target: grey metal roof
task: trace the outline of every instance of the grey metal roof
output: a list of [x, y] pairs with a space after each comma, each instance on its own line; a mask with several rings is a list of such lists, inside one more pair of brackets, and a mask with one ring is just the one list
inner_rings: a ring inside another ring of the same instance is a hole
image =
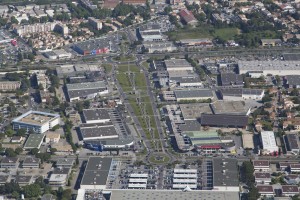
[[288, 86], [295, 86], [300, 85], [300, 75], [289, 75], [285, 76], [285, 78], [286, 79], [288, 84], [290, 85]]
[[108, 110], [104, 108], [100, 108], [98, 109], [84, 109], [83, 111], [83, 115], [86, 122], [92, 120], [107, 120], [105, 119], [109, 120], [110, 118], [110, 116]]
[[59, 158], [56, 162], [56, 166], [72, 166], [74, 164], [75, 160], [74, 158]]
[[0, 175], [0, 183], [6, 183], [8, 180], [9, 176], [7, 175]]
[[279, 60], [263, 61], [259, 61], [254, 60], [250, 61], [238, 61], [238, 67], [240, 71], [249, 71], [247, 72], [254, 71], [275, 70], [300, 70], [300, 61], [285, 61]]
[[222, 95], [227, 96], [235, 96], [240, 97], [244, 94], [245, 95], [261, 95], [263, 91], [262, 89], [257, 89], [241, 88], [223, 88], [219, 91], [221, 91]]
[[284, 139], [285, 139], [287, 146], [287, 150], [290, 151], [293, 149], [298, 149], [300, 148], [299, 145], [300, 147], [299, 142], [299, 138], [298, 134], [286, 134]]
[[83, 177], [81, 183], [81, 185], [106, 185], [107, 178], [108, 176], [112, 161], [112, 158], [91, 157], [89, 157]]
[[15, 176], [11, 178], [15, 180], [15, 182], [20, 183], [29, 183], [32, 178], [32, 176], [31, 176], [17, 175], [19, 176]]
[[5, 157], [1, 160], [1, 164], [8, 164], [17, 163], [19, 160], [19, 158], [15, 157]]
[[90, 82], [78, 83], [70, 84], [66, 84], [66, 86], [68, 90], [68, 91], [75, 90], [82, 90], [93, 89], [106, 88], [106, 83], [103, 81], [99, 81], [95, 82]]
[[37, 158], [31, 156], [26, 157], [23, 161], [23, 165], [26, 164], [24, 165], [29, 164], [37, 164], [41, 161], [39, 160], [41, 159]]
[[237, 115], [219, 114], [215, 115], [211, 114], [202, 114], [201, 119], [201, 125], [205, 126], [209, 126], [228, 127], [243, 127], [247, 126], [248, 122], [248, 116], [242, 115]]
[[224, 158], [214, 158], [213, 161], [213, 185], [216, 186], [239, 186], [238, 171], [237, 161], [236, 159]]
[[183, 124], [179, 125], [179, 129], [182, 131], [200, 131], [201, 129], [201, 124], [196, 120], [185, 120], [185, 124]]
[[171, 59], [163, 61], [165, 62], [165, 66], [168, 68], [181, 67], [185, 67], [183, 66], [190, 67], [191, 67], [191, 64], [187, 61], [184, 59]]
[[71, 170], [71, 168], [69, 167], [63, 167], [61, 168], [54, 168], [54, 169], [52, 173], [53, 174], [69, 174]]
[[209, 89], [199, 89], [195, 90], [176, 90], [174, 91], [176, 98], [191, 98], [196, 97], [194, 98], [203, 97], [209, 98], [213, 97], [212, 91]]
[[80, 89], [76, 90], [68, 91], [68, 94], [69, 98], [83, 97], [87, 97], [86, 96], [102, 92], [106, 90], [105, 88], [100, 88], [96, 89], [86, 89], [78, 90]]
[[110, 200], [151, 200], [172, 200], [170, 199], [177, 200], [213, 200], [238, 200], [239, 198], [239, 193], [237, 192], [223, 191], [207, 191], [199, 190], [187, 191], [185, 192], [181, 190], [133, 190], [128, 189], [124, 190], [111, 190], [111, 196]]
[[113, 125], [107, 126], [98, 126], [96, 125], [92, 127], [80, 127], [80, 132], [84, 140], [88, 140], [90, 138], [96, 137], [109, 136], [113, 136], [118, 137], [118, 134], [114, 126]]
[[299, 62], [300, 58], [300, 53], [284, 53], [283, 56], [284, 60], [290, 61], [291, 60], [298, 60]]
[[221, 84], [222, 86], [237, 85], [243, 85], [243, 76], [238, 74], [230, 73], [223, 73], [219, 76], [221, 76]]

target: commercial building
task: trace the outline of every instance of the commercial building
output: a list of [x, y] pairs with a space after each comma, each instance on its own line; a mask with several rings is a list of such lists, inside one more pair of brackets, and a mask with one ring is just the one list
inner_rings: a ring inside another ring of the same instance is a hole
[[280, 60], [262, 61], [258, 61], [252, 60], [254, 61], [238, 61], [238, 64], [239, 74], [245, 74], [250, 73], [253, 71], [262, 71], [264, 76], [266, 76], [269, 74], [282, 76], [300, 74], [300, 61], [288, 61]]
[[80, 134], [82, 138], [83, 141], [92, 140], [103, 140], [117, 138], [119, 137], [119, 135], [116, 130], [114, 125], [111, 123], [103, 123], [99, 124], [99, 123], [97, 124], [93, 124], [83, 125], [79, 127]]
[[35, 148], [39, 149], [41, 146], [43, 142], [45, 135], [43, 134], [30, 134], [27, 139], [25, 143], [23, 148], [26, 150], [34, 149]]
[[196, 26], [198, 23], [198, 21], [194, 16], [192, 12], [186, 9], [182, 9], [181, 11], [180, 9], [179, 15], [184, 22], [184, 23], [189, 25]]
[[33, 156], [29, 156], [25, 158], [22, 163], [22, 168], [39, 168], [40, 163], [40, 159], [39, 158], [31, 157]]
[[214, 158], [213, 161], [213, 188], [214, 190], [223, 191], [239, 191], [239, 190], [238, 167], [236, 159], [224, 158]]
[[47, 113], [46, 112], [34, 111], [31, 110], [27, 112], [16, 118], [12, 121], [14, 131], [15, 130], [20, 129], [22, 128], [28, 130], [26, 131], [32, 130], [36, 133], [43, 133], [47, 131], [60, 123], [60, 118], [59, 114]]
[[181, 39], [179, 42], [181, 46], [188, 47], [212, 47], [213, 45], [213, 43], [211, 39], [207, 38], [201, 38], [197, 39]]
[[212, 111], [209, 103], [191, 103], [189, 104], [180, 104], [181, 115], [182, 115], [185, 121], [187, 120], [191, 121], [190, 120], [200, 119], [203, 113], [212, 114]]
[[83, 76], [87, 74], [88, 73], [98, 73], [102, 71], [101, 67], [99, 67], [99, 65], [78, 64], [77, 64], [75, 65], [64, 65], [57, 67], [56, 68], [56, 74], [57, 74], [59, 78], [70, 77]]
[[221, 86], [226, 87], [242, 87], [244, 86], [243, 77], [242, 75], [231, 73], [221, 73], [220, 78], [221, 84], [220, 82]]
[[173, 172], [173, 183], [172, 188], [175, 189], [182, 189], [180, 190], [187, 188], [187, 187], [191, 189], [197, 189], [198, 171], [197, 169], [189, 169], [175, 168]]
[[110, 169], [113, 161], [112, 158], [91, 157], [90, 157], [89, 158], [81, 181], [80, 188], [83, 189], [89, 189], [93, 190], [98, 189], [106, 189], [106, 184]]
[[213, 99], [214, 96], [213, 95], [212, 90], [208, 89], [196, 89], [192, 90], [175, 90], [174, 93], [177, 101], [183, 101], [188, 100], [186, 101], [193, 100], [197, 100], [195, 101], [202, 100]]
[[83, 112], [83, 116], [84, 122], [88, 124], [99, 123], [106, 123], [111, 121], [111, 116], [110, 118], [109, 110], [104, 108], [99, 108], [97, 109], [84, 109]]
[[18, 81], [1, 81], [0, 84], [0, 91], [14, 91], [20, 88], [21, 83]]
[[115, 138], [114, 139], [96, 140], [89, 140], [85, 141], [85, 146], [90, 149], [93, 150], [102, 152], [101, 151], [119, 150], [124, 149], [124, 150], [129, 149], [133, 146], [134, 142], [135, 141], [131, 139], [127, 139]]
[[103, 81], [98, 81], [96, 82], [86, 82], [82, 83], [66, 84], [67, 92], [68, 97], [67, 98], [70, 102], [84, 98], [89, 99], [94, 98], [98, 95], [101, 95], [108, 94], [108, 90], [105, 82]]
[[102, 29], [102, 22], [98, 19], [93, 18], [95, 17], [89, 17], [88, 20], [89, 24], [95, 29], [98, 30]]
[[238, 115], [220, 114], [215, 115], [213, 114], [202, 114], [201, 117], [201, 124], [202, 126], [219, 127], [226, 127], [245, 128], [248, 124], [248, 116], [244, 115]]
[[47, 58], [52, 60], [59, 59], [64, 59], [71, 58], [72, 56], [72, 54], [68, 52], [63, 49], [55, 49], [57, 50], [49, 51], [42, 54]]
[[98, 39], [90, 40], [74, 44], [72, 47], [77, 53], [84, 55], [92, 55], [108, 53], [110, 51], [111, 43], [109, 39], [105, 38], [102, 38]]
[[[239, 200], [239, 192], [227, 191], [220, 191], [212, 190], [208, 191], [204, 190], [190, 190], [192, 191], [186, 190], [145, 190], [129, 189], [123, 190], [125, 189], [118, 189], [120, 190], [114, 189], [116, 190], [106, 190], [102, 192], [110, 194], [110, 200], [126, 200], [130, 199], [131, 200], [154, 199], [154, 198], [162, 200], [181, 199], [186, 199], [195, 200], [193, 199], [202, 200], [218, 199], [227, 200]], [[82, 190], [80, 189], [76, 200], [85, 200], [87, 190]]]
[[[142, 26], [137, 29], [137, 34], [139, 38], [145, 42], [149, 42], [160, 41], [166, 40], [166, 37], [163, 36], [161, 30], [161, 28], [159, 24], [149, 24]], [[145, 0], [141, 0], [143, 1]]]
[[299, 137], [297, 133], [289, 133], [285, 135], [284, 136], [284, 140], [285, 148], [288, 154], [293, 154], [298, 155], [300, 151], [300, 146]]
[[154, 53], [165, 52], [169, 52], [176, 51], [177, 49], [177, 47], [171, 42], [161, 41], [163, 42], [144, 42], [143, 45], [144, 50], [149, 53]]
[[270, 169], [270, 165], [269, 161], [259, 160], [254, 160], [253, 162], [253, 166], [255, 171], [261, 171], [268, 172]]
[[52, 132], [48, 132], [47, 134], [46, 132], [45, 138], [45, 142], [48, 143], [58, 143], [60, 139], [60, 133]]
[[258, 184], [264, 184], [269, 185], [271, 182], [271, 174], [268, 172], [255, 172], [254, 175], [255, 179], [255, 183]]
[[183, 70], [189, 71], [193, 71], [193, 68], [191, 64], [184, 59], [169, 59], [164, 61], [166, 69], [168, 70], [166, 71], [185, 71]]
[[211, 109], [214, 115], [215, 114], [221, 114], [240, 115], [249, 115], [251, 111], [251, 108], [247, 106], [246, 106], [244, 101], [225, 101], [219, 100], [210, 104]]
[[220, 94], [223, 100], [236, 101], [242, 100], [246, 100], [250, 99], [259, 101], [262, 100], [262, 99], [264, 95], [264, 90], [260, 89], [256, 89], [240, 88], [224, 88], [220, 89]]
[[262, 131], [261, 134], [261, 139], [263, 147], [263, 154], [267, 154], [271, 153], [278, 152], [278, 146], [276, 144], [275, 136], [273, 131]]

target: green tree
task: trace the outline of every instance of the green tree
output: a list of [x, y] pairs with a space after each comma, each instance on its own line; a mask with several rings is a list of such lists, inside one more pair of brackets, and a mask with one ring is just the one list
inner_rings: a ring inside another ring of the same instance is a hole
[[27, 185], [23, 187], [23, 191], [26, 198], [39, 197], [41, 194], [41, 188], [39, 184], [34, 183], [34, 184]]
[[17, 155], [13, 149], [11, 148], [7, 148], [5, 151], [5, 155], [8, 157], [16, 157]]
[[20, 147], [18, 147], [15, 149], [15, 153], [18, 155], [22, 153], [23, 151], [24, 150]]
[[20, 130], [19, 128], [16, 132], [16, 135], [19, 136], [25, 136], [27, 131], [26, 129], [22, 128]]
[[37, 155], [39, 151], [39, 149], [38, 148], [34, 148], [30, 150], [30, 154], [33, 155]]

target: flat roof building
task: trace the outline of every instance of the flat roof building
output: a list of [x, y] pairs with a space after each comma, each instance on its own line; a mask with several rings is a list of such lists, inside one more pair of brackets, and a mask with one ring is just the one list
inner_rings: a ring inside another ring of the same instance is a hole
[[40, 159], [39, 158], [31, 157], [33, 156], [29, 156], [25, 158], [22, 163], [22, 168], [39, 168], [40, 163]]
[[27, 139], [25, 143], [23, 148], [26, 150], [34, 149], [35, 148], [39, 149], [41, 146], [43, 142], [45, 135], [43, 134], [30, 134]]
[[59, 168], [69, 168], [73, 167], [74, 163], [75, 163], [75, 159], [71, 158], [59, 158], [56, 162], [56, 167]]
[[189, 104], [179, 104], [182, 115], [185, 120], [192, 120], [201, 118], [201, 116], [203, 113], [212, 114], [212, 111], [209, 103], [191, 103]]
[[72, 47], [75, 51], [82, 55], [92, 55], [108, 53], [110, 50], [110, 40], [107, 38], [99, 38], [97, 39], [89, 40], [82, 42], [74, 44]]
[[264, 95], [264, 90], [260, 89], [239, 88], [223, 88], [221, 89], [220, 90], [220, 94], [223, 100], [236, 101], [242, 100], [246, 100], [250, 99], [259, 101], [262, 100], [262, 99]]
[[254, 60], [250, 61], [238, 61], [239, 74], [245, 74], [249, 73], [253, 71], [262, 71], [264, 76], [266, 76], [269, 74], [283, 76], [289, 75], [300, 74], [300, 61], [285, 61], [279, 60], [263, 61], [259, 61]]
[[244, 133], [242, 136], [243, 148], [246, 149], [254, 149], [254, 147], [253, 134]]
[[223, 101], [219, 100], [210, 104], [213, 114], [222, 114], [241, 115], [249, 115], [251, 110], [250, 110], [251, 108], [246, 106], [245, 102], [243, 101]]
[[213, 187], [215, 190], [224, 191], [239, 191], [239, 190], [238, 167], [236, 159], [224, 158], [214, 158], [213, 161]]
[[266, 154], [276, 152], [278, 152], [278, 146], [276, 144], [275, 136], [273, 131], [262, 131], [261, 133], [261, 137], [263, 148], [263, 153]]
[[245, 128], [248, 124], [248, 116], [244, 115], [238, 115], [220, 114], [215, 115], [213, 114], [202, 114], [201, 119], [201, 124], [202, 126], [219, 127], [228, 127]]
[[253, 166], [255, 171], [269, 171], [270, 169], [270, 165], [269, 161], [259, 160], [254, 160], [253, 162]]
[[221, 86], [230, 87], [243, 87], [244, 83], [243, 80], [243, 76], [238, 74], [230, 73], [221, 73], [220, 77], [221, 85]]
[[289, 133], [285, 135], [284, 136], [284, 140], [285, 148], [287, 152], [287, 153], [294, 154], [298, 155], [300, 151], [300, 146], [299, 137], [297, 133]]
[[256, 188], [257, 188], [260, 195], [265, 196], [274, 196], [274, 192], [273, 187], [272, 185], [257, 185]]
[[193, 90], [176, 90], [174, 91], [176, 99], [178, 102], [188, 100], [186, 101], [193, 100], [202, 100], [213, 99], [213, 94], [212, 90], [208, 89], [195, 89]]
[[300, 75], [287, 75], [284, 77], [285, 85], [288, 86], [290, 88], [300, 88]]
[[34, 111], [31, 110], [27, 112], [16, 118], [12, 121], [14, 131], [15, 130], [20, 129], [22, 128], [28, 130], [26, 131], [32, 130], [37, 133], [43, 133], [47, 131], [60, 123], [60, 118], [59, 114], [47, 113], [46, 112]]
[[89, 157], [89, 158], [81, 181], [80, 188], [83, 189], [106, 189], [106, 185], [107, 179], [112, 163], [112, 158], [91, 157]]
[[91, 124], [88, 126], [80, 126], [79, 128], [80, 134], [82, 138], [84, 141], [89, 140], [101, 140], [117, 138], [119, 137], [119, 135], [116, 130], [114, 125], [111, 123], [104, 124], [106, 123], [99, 124], [99, 123], [97, 124]]
[[106, 123], [111, 121], [111, 116], [110, 118], [109, 110], [104, 108], [99, 108], [97, 109], [85, 109], [83, 110], [83, 114], [84, 122], [88, 124], [99, 123]]
[[85, 98], [89, 99], [94, 98], [98, 95], [101, 95], [108, 94], [108, 92], [106, 84], [104, 81], [97, 81], [95, 82], [88, 82], [80, 83], [66, 84], [67, 92], [67, 98], [70, 102], [84, 98]]
[[18, 176], [13, 176], [12, 179], [21, 186], [23, 186], [28, 185], [33, 183], [33, 178], [30, 174], [29, 176], [25, 175], [16, 175]]
[[[214, 199], [231, 200], [239, 200], [239, 193], [234, 191], [217, 191], [213, 190], [209, 191], [199, 190], [195, 190], [184, 192], [187, 190], [138, 190], [128, 189], [126, 190], [111, 190], [111, 196], [110, 200], [126, 200], [130, 199], [131, 200], [152, 199], [168, 200], [175, 199], [186, 199], [193, 200], [191, 199], [204, 200]], [[77, 199], [80, 200], [85, 200], [83, 199]]]
[[169, 59], [164, 61], [167, 71], [177, 71], [186, 70], [193, 71], [193, 67], [192, 66], [189, 62], [184, 59]]
[[12, 169], [18, 168], [19, 162], [19, 158], [15, 157], [4, 157], [1, 161], [1, 168], [14, 168]]

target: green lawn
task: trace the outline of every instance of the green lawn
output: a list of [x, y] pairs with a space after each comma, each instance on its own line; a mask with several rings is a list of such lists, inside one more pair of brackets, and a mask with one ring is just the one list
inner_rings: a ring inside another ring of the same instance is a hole
[[130, 65], [118, 65], [118, 68], [117, 68], [119, 72], [120, 73], [124, 73], [128, 72], [128, 66], [129, 66], [130, 73], [131, 72], [140, 72], [140, 70], [136, 65], [128, 64]]
[[206, 38], [210, 38], [210, 39], [214, 38], [218, 36], [223, 39], [226, 40], [234, 39], [232, 38], [239, 33], [239, 30], [235, 28], [224, 28], [216, 29], [212, 27], [201, 27], [193, 28], [189, 27], [189, 28], [178, 29], [178, 30], [167, 33], [171, 40], [177, 40], [177, 41], [181, 39], [191, 39]]
[[239, 30], [235, 28], [222, 28], [220, 29], [216, 29], [213, 35], [215, 36], [213, 37], [220, 37], [222, 39], [228, 41], [226, 40], [230, 40], [234, 38], [234, 36], [239, 34]]
[[112, 69], [112, 65], [110, 64], [102, 64], [102, 67], [104, 67], [106, 73], [110, 73]]

